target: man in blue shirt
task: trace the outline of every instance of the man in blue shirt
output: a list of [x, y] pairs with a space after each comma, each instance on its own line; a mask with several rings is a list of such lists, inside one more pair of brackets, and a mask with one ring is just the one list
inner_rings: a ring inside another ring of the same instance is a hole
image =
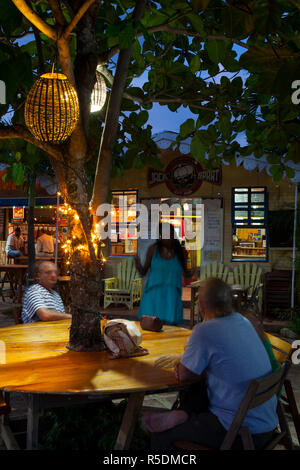
[[[219, 279], [210, 278], [200, 290], [200, 306], [203, 322], [195, 326], [181, 360], [175, 367], [175, 374], [180, 382], [199, 382], [190, 388], [179, 408], [167, 413], [147, 415], [144, 419], [144, 424], [152, 433], [152, 447], [157, 450], [172, 449], [172, 443], [177, 440], [186, 440], [196, 442], [214, 448], [220, 446], [251, 380], [265, 376], [272, 372], [271, 364], [266, 350], [251, 323], [237, 312], [232, 312], [232, 298], [230, 286]], [[271, 438], [273, 430], [278, 426], [278, 420], [276, 412], [277, 399], [274, 395], [270, 400], [248, 412], [243, 424], [250, 428], [256, 448], [262, 447]]]

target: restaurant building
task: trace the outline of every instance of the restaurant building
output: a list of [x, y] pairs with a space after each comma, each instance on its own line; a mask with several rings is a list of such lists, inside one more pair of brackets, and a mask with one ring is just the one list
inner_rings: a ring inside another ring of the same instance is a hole
[[[27, 241], [28, 231], [28, 195], [21, 186], [15, 186], [12, 181], [7, 182], [3, 181], [2, 177], [6, 172], [4, 164], [0, 171], [0, 240], [5, 241], [10, 234], [13, 233], [16, 227], [20, 227], [23, 238]], [[56, 180], [46, 175], [37, 179], [36, 186], [36, 193], [34, 215], [34, 234], [35, 242], [41, 234], [41, 229], [45, 230], [55, 238], [56, 234], [56, 222], [57, 206], [63, 207], [63, 199], [57, 197], [57, 185]], [[67, 217], [63, 216], [60, 211], [59, 216], [59, 241], [62, 241], [67, 236], [68, 226], [68, 222]], [[25, 243], [25, 255], [27, 250], [27, 243]]]
[[[139, 202], [150, 208], [151, 204], [177, 205], [173, 214], [161, 213], [160, 220], [168, 220], [174, 225], [177, 236], [185, 245], [189, 252], [191, 265], [198, 268], [206, 263], [215, 261], [223, 263], [232, 269], [237, 262], [246, 262], [257, 263], [266, 272], [275, 269], [292, 270], [295, 203], [299, 206], [299, 196], [295, 197], [296, 182], [286, 178], [276, 183], [268, 173], [268, 166], [266, 162], [252, 158], [247, 159], [237, 158], [235, 164], [228, 165], [224, 163], [218, 168], [206, 170], [190, 155], [189, 142], [183, 142], [178, 150], [169, 148], [176, 138], [176, 134], [168, 131], [156, 136], [156, 142], [160, 149], [159, 159], [161, 163], [161, 169], [148, 167], [127, 170], [123, 176], [116, 177], [111, 180], [112, 203], [115, 207], [112, 212], [112, 220], [117, 223], [115, 232], [108, 242], [106, 256], [108, 260], [106, 267], [107, 276], [113, 274], [115, 265], [123, 256], [132, 256], [138, 253], [143, 259], [146, 249], [153, 241], [136, 239], [136, 231], [131, 223], [136, 214], [131, 205]], [[193, 246], [186, 240], [183, 219], [184, 211], [186, 206], [193, 207], [192, 217], [194, 225], [197, 221], [197, 229], [202, 231], [203, 246]], [[202, 218], [196, 215], [195, 208], [197, 204], [203, 204]], [[300, 168], [295, 177], [300, 179]], [[124, 200], [128, 203], [123, 211]], [[300, 236], [298, 219], [298, 240]], [[296, 255], [299, 260], [299, 253], [296, 249]]]

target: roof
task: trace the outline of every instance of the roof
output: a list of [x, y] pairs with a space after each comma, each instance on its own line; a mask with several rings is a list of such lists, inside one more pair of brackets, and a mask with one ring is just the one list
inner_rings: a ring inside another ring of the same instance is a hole
[[[259, 159], [252, 155], [245, 157], [242, 156], [237, 153], [235, 160], [237, 166], [243, 165], [244, 169], [251, 171], [257, 168], [259, 172], [265, 169], [268, 175], [272, 177], [270, 170], [271, 165], [267, 161], [267, 157], [268, 156], [264, 155]], [[176, 141], [177, 133], [172, 131], [165, 131], [156, 134], [152, 137], [160, 149], [166, 149], [170, 147]], [[290, 167], [295, 170], [295, 177], [290, 179], [291, 182], [296, 183], [300, 182], [300, 164], [297, 164], [291, 161], [286, 161], [285, 165]], [[179, 150], [182, 154], [190, 154], [190, 146], [192, 138], [188, 138], [176, 144]], [[229, 165], [229, 162], [221, 161], [225, 165]]]

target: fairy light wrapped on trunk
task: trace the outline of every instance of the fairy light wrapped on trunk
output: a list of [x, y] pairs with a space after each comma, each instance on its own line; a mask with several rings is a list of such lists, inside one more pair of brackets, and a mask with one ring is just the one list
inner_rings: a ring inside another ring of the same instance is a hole
[[96, 82], [93, 89], [91, 96], [90, 109], [91, 112], [96, 112], [101, 110], [105, 104], [107, 92], [105, 81], [101, 74], [98, 72], [96, 72]]
[[79, 120], [79, 103], [77, 93], [75, 88], [64, 74], [51, 72], [44, 74], [35, 82], [28, 95], [25, 104], [25, 109], [24, 113], [26, 125], [36, 139], [43, 142], [60, 143], [68, 139], [74, 130]]

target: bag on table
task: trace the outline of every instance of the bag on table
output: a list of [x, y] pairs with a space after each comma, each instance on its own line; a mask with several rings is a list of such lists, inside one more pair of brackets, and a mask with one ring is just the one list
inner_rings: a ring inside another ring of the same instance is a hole
[[103, 331], [103, 335], [106, 346], [113, 353], [111, 359], [148, 355], [148, 350], [139, 346], [142, 340], [142, 336], [140, 330], [135, 324], [135, 323], [128, 320], [120, 319], [116, 319], [108, 322]]
[[162, 321], [156, 316], [141, 316], [140, 321], [140, 325], [142, 329], [156, 332], [160, 331], [162, 329], [163, 325]]

